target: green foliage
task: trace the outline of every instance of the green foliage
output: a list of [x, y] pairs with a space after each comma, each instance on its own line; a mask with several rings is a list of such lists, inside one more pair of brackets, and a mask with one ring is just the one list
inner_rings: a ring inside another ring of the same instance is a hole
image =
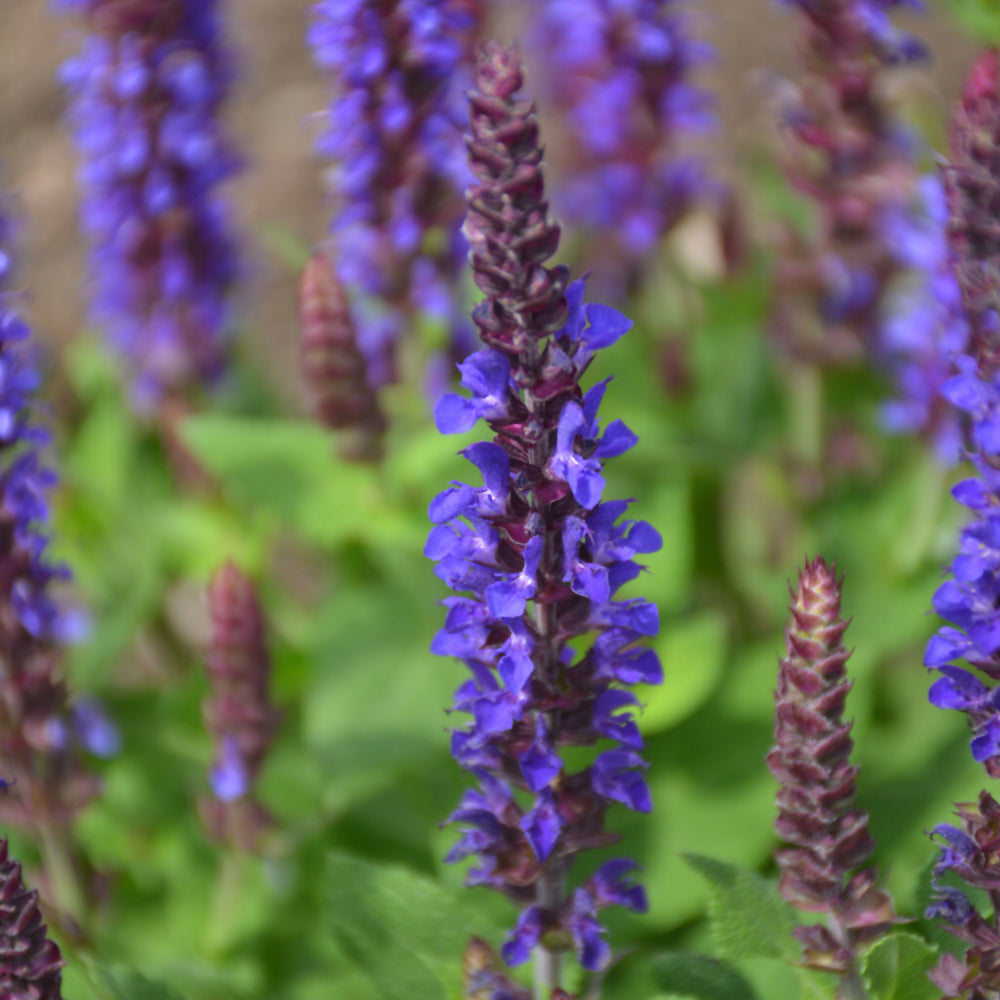
[[465, 893], [457, 894], [447, 891], [435, 882], [398, 867], [374, 865], [357, 858], [336, 854], [329, 857], [325, 877], [327, 923], [342, 945], [387, 1000], [411, 1000], [416, 997], [432, 1000], [460, 1000], [461, 956], [472, 935], [496, 940], [503, 926], [490, 918], [489, 911]]
[[927, 972], [936, 964], [937, 954], [932, 946], [921, 938], [911, 933], [897, 931], [876, 943], [865, 956], [863, 972], [867, 984], [878, 1000], [936, 1000], [940, 995], [940, 991], [927, 977]]
[[669, 952], [658, 956], [653, 965], [652, 976], [657, 985], [669, 995], [697, 1000], [756, 1000], [757, 996], [752, 986], [738, 970], [719, 960], [682, 952]]
[[965, 28], [981, 38], [984, 42], [995, 45], [1000, 43], [1000, 2], [996, 0], [948, 0], [948, 6], [956, 18]]
[[798, 922], [796, 912], [780, 898], [774, 884], [756, 873], [722, 861], [689, 853], [684, 860], [708, 882], [710, 891], [709, 914], [717, 949], [722, 958], [732, 960], [757, 957], [773, 957], [795, 962], [798, 958], [798, 948], [791, 934]]

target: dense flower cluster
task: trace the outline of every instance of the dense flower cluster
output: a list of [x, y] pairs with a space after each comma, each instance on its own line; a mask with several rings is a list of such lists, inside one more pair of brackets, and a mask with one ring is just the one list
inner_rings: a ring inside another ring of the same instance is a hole
[[65, 64], [62, 76], [71, 96], [70, 120], [81, 156], [79, 179], [83, 194], [82, 223], [91, 246], [92, 315], [122, 355], [133, 382], [134, 401], [144, 409], [157, 404], [164, 394], [217, 378], [223, 368], [231, 293], [238, 269], [228, 210], [216, 187], [235, 172], [238, 164], [218, 117], [233, 72], [220, 39], [217, 0], [56, 0], [57, 5], [83, 14], [89, 33], [79, 54]]
[[971, 326], [969, 353], [975, 356], [986, 375], [992, 375], [1000, 366], [997, 331], [1000, 297], [1000, 239], [995, 220], [1000, 204], [1000, 57], [995, 50], [987, 50], [975, 63], [966, 81], [961, 100], [952, 120], [949, 155], [944, 174], [950, 212], [949, 239], [961, 289], [963, 305]]
[[571, 140], [571, 170], [555, 196], [560, 216], [615, 242], [617, 253], [602, 252], [594, 266], [603, 269], [620, 256], [635, 264], [648, 254], [706, 185], [706, 164], [677, 154], [678, 140], [712, 125], [709, 96], [691, 83], [692, 71], [711, 57], [711, 48], [691, 37], [680, 3], [674, 0], [546, 0], [532, 10], [531, 44], [537, 50], [548, 95], [564, 120]]
[[[572, 891], [565, 882], [572, 857], [582, 850], [614, 842], [603, 826], [605, 810], [614, 801], [643, 812], [651, 809], [640, 733], [631, 712], [637, 698], [619, 685], [659, 682], [662, 672], [655, 654], [638, 643], [658, 630], [657, 608], [641, 599], [615, 599], [615, 592], [641, 572], [634, 557], [660, 548], [660, 535], [645, 522], [624, 520], [628, 501], [603, 501], [602, 462], [631, 448], [637, 439], [619, 419], [600, 429], [598, 412], [608, 379], [584, 392], [579, 383], [597, 351], [617, 341], [632, 323], [605, 305], [585, 305], [582, 281], [566, 287], [566, 269], [543, 266], [558, 246], [559, 230], [548, 218], [534, 108], [517, 97], [523, 80], [518, 58], [509, 50], [492, 45], [480, 56], [471, 104], [470, 160], [477, 181], [469, 191], [467, 232], [475, 281], [486, 295], [473, 314], [485, 346], [459, 367], [468, 396], [445, 395], [434, 413], [442, 433], [463, 432], [482, 418], [496, 437], [470, 446], [463, 453], [482, 476], [482, 486], [455, 483], [429, 505], [433, 527], [425, 549], [441, 579], [462, 596], [448, 597], [446, 623], [433, 642], [434, 652], [463, 659], [472, 676], [457, 690], [454, 709], [472, 717], [470, 726], [453, 731], [452, 755], [479, 780], [450, 819], [464, 829], [448, 860], [476, 857], [468, 882], [498, 888], [525, 908], [501, 952], [509, 964], [523, 963], [538, 947], [540, 968], [558, 969], [557, 953], [573, 947], [586, 970], [602, 969], [611, 958], [597, 915], [610, 904], [645, 910], [644, 892], [628, 878], [633, 862], [614, 859]], [[611, 741], [584, 770], [570, 774], [559, 751]], [[597, 633], [589, 649], [575, 650], [574, 639]], [[558, 972], [543, 973], [541, 981], [558, 986]]]
[[848, 622], [840, 616], [841, 586], [833, 569], [820, 557], [806, 563], [792, 592], [791, 619], [786, 633], [787, 655], [781, 660], [778, 681], [774, 747], [766, 761], [779, 783], [777, 833], [790, 845], [776, 852], [781, 874], [779, 888], [786, 899], [802, 910], [826, 914], [828, 923], [798, 928], [805, 963], [856, 977], [859, 948], [887, 932], [895, 920], [891, 898], [876, 886], [876, 869], [867, 866], [875, 844], [868, 831], [868, 816], [854, 805], [857, 768], [851, 765], [851, 724], [843, 718], [846, 697], [852, 685], [845, 673], [849, 654], [842, 641]]
[[461, 139], [472, 46], [481, 16], [481, 0], [320, 0], [314, 6], [309, 38], [315, 61], [331, 80], [334, 94], [318, 151], [332, 162], [331, 188], [334, 210], [330, 228], [330, 254], [351, 297], [360, 348], [366, 357], [370, 382], [377, 387], [396, 377], [395, 341], [419, 311], [428, 313], [452, 328], [453, 341], [468, 327], [456, 312], [456, 284], [466, 248], [461, 238], [462, 191], [469, 178]]
[[56, 477], [43, 461], [41, 453], [50, 440], [47, 430], [34, 420], [34, 394], [38, 385], [28, 327], [19, 311], [17, 296], [12, 290], [11, 220], [0, 200], [0, 662], [0, 753], [5, 763], [5, 775], [16, 779], [19, 793], [0, 800], [0, 814], [9, 821], [30, 826], [65, 821], [97, 790], [93, 780], [85, 773], [76, 753], [78, 742], [93, 750], [114, 752], [116, 734], [97, 707], [85, 702], [75, 714], [70, 710], [59, 666], [59, 645], [78, 636], [83, 625], [79, 613], [59, 605], [52, 588], [69, 577], [68, 569], [48, 557], [49, 495]]
[[278, 714], [269, 699], [270, 661], [265, 638], [263, 616], [252, 581], [231, 563], [227, 563], [215, 574], [208, 591], [212, 631], [206, 666], [211, 690], [204, 707], [205, 722], [215, 744], [215, 758], [208, 776], [216, 801], [202, 804], [202, 812], [209, 830], [216, 836], [235, 838], [243, 846], [251, 848], [268, 819], [252, 799], [253, 785], [278, 726]]
[[988, 920], [982, 917], [963, 890], [941, 884], [938, 880], [946, 871], [955, 874], [970, 887], [986, 891], [994, 900], [1000, 888], [1000, 806], [987, 792], [982, 792], [978, 803], [965, 803], [958, 806], [959, 825], [939, 824], [931, 833], [941, 841], [942, 850], [934, 871], [935, 903], [927, 910], [927, 916], [942, 918], [951, 932], [969, 945], [963, 960], [946, 953], [930, 976], [947, 998], [968, 998], [980, 1000], [996, 995], [1000, 986], [1000, 913], [993, 912]]
[[303, 382], [310, 408], [318, 421], [343, 433], [338, 443], [341, 454], [347, 459], [372, 460], [380, 457], [386, 420], [367, 376], [367, 363], [357, 344], [357, 332], [350, 311], [343, 285], [332, 263], [323, 251], [317, 251], [306, 265], [301, 278], [299, 299], [300, 321], [300, 356]]
[[1000, 776], [1000, 691], [955, 662], [963, 659], [991, 680], [1000, 680], [1000, 578], [1000, 519], [1000, 478], [995, 457], [1000, 453], [1000, 347], [997, 311], [1000, 301], [996, 254], [1000, 251], [993, 214], [1000, 197], [1000, 163], [991, 144], [1000, 129], [1000, 109], [996, 54], [988, 53], [978, 61], [969, 78], [952, 129], [952, 159], [945, 171], [952, 217], [950, 232], [955, 266], [971, 331], [966, 350], [954, 359], [954, 372], [942, 387], [942, 393], [967, 420], [969, 457], [977, 474], [953, 488], [953, 497], [973, 514], [972, 519], [962, 530], [957, 554], [950, 567], [951, 576], [934, 593], [934, 609], [947, 623], [928, 644], [924, 663], [944, 675], [931, 686], [930, 697], [935, 706], [965, 711], [972, 726], [971, 752], [992, 776]]
[[865, 353], [894, 377], [897, 398], [885, 408], [889, 428], [927, 436], [946, 460], [956, 459], [960, 436], [953, 413], [939, 395], [940, 382], [948, 375], [951, 354], [964, 348], [968, 332], [960, 310], [945, 235], [946, 210], [937, 180], [919, 176], [916, 166], [917, 141], [893, 115], [882, 93], [885, 75], [895, 66], [925, 57], [923, 45], [891, 23], [892, 9], [907, 5], [908, 0], [784, 0], [803, 15], [803, 53], [805, 78], [785, 110], [785, 170], [792, 184], [815, 203], [819, 211], [819, 236], [814, 246], [792, 245], [778, 265], [772, 326], [777, 339], [794, 357], [842, 363]]
[[37, 890], [27, 890], [23, 881], [20, 863], [10, 858], [6, 838], [0, 837], [0, 960], [0, 996], [20, 1000], [61, 1000], [62, 969], [65, 964], [58, 947], [47, 935], [39, 907]]

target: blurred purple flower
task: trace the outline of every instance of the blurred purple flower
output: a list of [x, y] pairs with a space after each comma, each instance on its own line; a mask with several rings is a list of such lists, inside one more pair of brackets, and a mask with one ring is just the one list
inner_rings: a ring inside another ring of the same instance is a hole
[[80, 53], [65, 63], [61, 76], [70, 96], [69, 117], [81, 158], [78, 175], [83, 197], [82, 222], [91, 247], [92, 316], [121, 354], [132, 381], [133, 401], [142, 409], [154, 408], [164, 396], [216, 380], [224, 368], [231, 295], [238, 268], [229, 210], [215, 189], [237, 171], [238, 161], [223, 130], [220, 111], [234, 72], [222, 42], [217, 0], [54, 0], [55, 6], [79, 12], [89, 31]]

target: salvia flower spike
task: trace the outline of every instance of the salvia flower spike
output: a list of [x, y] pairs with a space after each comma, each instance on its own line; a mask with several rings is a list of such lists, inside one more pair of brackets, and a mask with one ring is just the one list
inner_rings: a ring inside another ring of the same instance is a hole
[[921, 435], [931, 441], [942, 459], [955, 461], [961, 441], [955, 414], [940, 396], [940, 386], [949, 373], [950, 356], [965, 347], [967, 332], [947, 248], [945, 199], [937, 177], [921, 177], [917, 167], [918, 141], [895, 115], [884, 95], [885, 78], [896, 66], [924, 58], [923, 45], [891, 22], [894, 9], [909, 5], [909, 0], [782, 0], [802, 14], [804, 81], [784, 107], [785, 172], [792, 184], [816, 205], [819, 215], [818, 236], [808, 245], [792, 236], [777, 269], [771, 327], [779, 344], [794, 358], [812, 363], [845, 364], [866, 357], [892, 377], [895, 398], [885, 405], [884, 420], [890, 430]]
[[47, 526], [51, 491], [57, 479], [42, 457], [50, 435], [36, 419], [34, 395], [40, 381], [35, 370], [30, 330], [20, 311], [18, 297], [12, 289], [12, 223], [5, 202], [0, 197], [0, 570], [0, 646], [3, 669], [0, 673], [0, 754], [16, 783], [16, 794], [0, 797], [0, 818], [31, 828], [65, 825], [96, 791], [96, 782], [85, 772], [77, 750], [105, 728], [105, 746], [113, 750], [114, 732], [99, 710], [74, 718], [60, 670], [60, 645], [79, 637], [84, 625], [79, 613], [59, 605], [52, 588], [69, 578], [68, 568], [49, 559]]
[[[942, 919], [950, 932], [968, 945], [964, 959], [945, 953], [930, 976], [947, 998], [969, 998], [973, 1000], [985, 1000], [1000, 993], [1000, 908], [995, 904], [1000, 896], [1000, 805], [985, 791], [980, 794], [978, 803], [961, 803], [957, 809], [959, 825], [939, 824], [931, 832], [941, 845], [941, 853], [934, 870], [935, 901], [927, 910], [926, 917]], [[964, 891], [938, 881], [945, 872], [951, 872], [972, 888], [985, 891], [994, 905], [989, 919], [982, 917]]]
[[300, 283], [300, 356], [303, 381], [311, 410], [318, 422], [343, 433], [337, 444], [344, 458], [358, 460], [376, 460], [381, 457], [386, 421], [367, 373], [367, 363], [357, 344], [357, 333], [342, 282], [327, 254], [319, 249], [306, 264]]
[[0, 997], [11, 1000], [61, 1000], [61, 970], [66, 964], [57, 945], [47, 936], [39, 906], [37, 891], [27, 889], [23, 882], [20, 862], [9, 857], [7, 840], [0, 836]]
[[[433, 642], [433, 651], [462, 658], [471, 674], [456, 692], [454, 710], [472, 719], [452, 733], [452, 754], [477, 780], [450, 819], [463, 830], [448, 859], [476, 858], [467, 882], [497, 888], [523, 909], [500, 953], [513, 966], [535, 954], [538, 998], [559, 986], [559, 953], [574, 950], [585, 970], [606, 968], [612, 957], [597, 915], [610, 905], [645, 911], [644, 891], [631, 881], [632, 861], [612, 859], [573, 888], [569, 870], [577, 853], [615, 841], [604, 829], [605, 811], [615, 801], [642, 813], [652, 809], [630, 684], [661, 680], [660, 662], [641, 642], [659, 629], [656, 607], [638, 598], [615, 599], [616, 590], [641, 572], [634, 557], [660, 548], [660, 536], [645, 522], [625, 520], [627, 501], [603, 501], [602, 462], [633, 447], [637, 438], [617, 419], [601, 429], [597, 416], [607, 379], [584, 391], [579, 382], [598, 350], [614, 343], [632, 323], [610, 307], [583, 304], [583, 282], [568, 285], [565, 269], [545, 265], [558, 246], [559, 230], [549, 219], [541, 168], [542, 156], [534, 108], [518, 96], [523, 82], [519, 57], [507, 48], [490, 44], [477, 61], [468, 146], [475, 182], [469, 191], [466, 228], [475, 280], [486, 296], [473, 312], [484, 346], [459, 366], [468, 395], [443, 396], [434, 415], [442, 433], [464, 432], [482, 418], [494, 439], [473, 444], [463, 452], [482, 477], [482, 486], [454, 483], [429, 506], [433, 527], [424, 550], [455, 595], [446, 599], [446, 623]], [[559, 754], [567, 746], [592, 746], [605, 739], [613, 745], [572, 774]], [[589, 648], [576, 652], [573, 641], [587, 634], [596, 636]]]
[[780, 663], [776, 698], [775, 745], [766, 760], [778, 783], [776, 832], [787, 845], [776, 853], [781, 875], [779, 889], [788, 902], [807, 912], [825, 914], [828, 923], [798, 928], [805, 964], [842, 973], [845, 985], [857, 980], [857, 950], [887, 932], [895, 921], [891, 897], [877, 887], [875, 869], [866, 867], [875, 845], [869, 833], [867, 814], [857, 809], [855, 801], [856, 767], [851, 765], [851, 723], [844, 720], [845, 699], [852, 685], [845, 671], [849, 654], [842, 641], [848, 622], [840, 616], [841, 586], [832, 567], [819, 557], [806, 563], [792, 592], [791, 619], [786, 633], [787, 653]]
[[210, 684], [210, 695], [204, 706], [205, 723], [214, 741], [215, 755], [208, 777], [215, 799], [201, 803], [203, 816], [213, 837], [233, 839], [241, 848], [252, 849], [268, 821], [266, 814], [252, 797], [255, 780], [274, 736], [280, 718], [269, 697], [270, 660], [265, 637], [263, 616], [253, 582], [232, 563], [225, 563], [212, 579], [208, 593], [212, 632], [206, 666]]
[[[711, 98], [692, 81], [694, 70], [711, 58], [711, 48], [691, 35], [688, 16], [677, 0], [544, 0], [532, 12], [530, 42], [539, 57], [544, 90], [565, 121], [571, 141], [569, 170], [554, 199], [559, 216], [599, 238], [604, 251], [593, 263], [597, 271], [607, 271], [616, 260], [635, 270], [699, 195], [710, 193], [706, 164], [679, 152], [685, 137], [712, 127]], [[609, 238], [616, 250], [608, 252]]]
[[81, 52], [64, 64], [63, 77], [71, 98], [69, 117], [81, 158], [78, 176], [83, 195], [82, 220], [91, 253], [92, 317], [121, 355], [131, 380], [134, 401], [140, 409], [154, 409], [163, 397], [215, 381], [224, 369], [232, 293], [239, 268], [229, 211], [217, 187], [239, 168], [219, 115], [233, 74], [223, 43], [217, 0], [54, 0], [57, 6], [82, 14], [89, 32]]
[[[1000, 161], [991, 143], [1000, 133], [1000, 103], [997, 55], [989, 51], [974, 65], [953, 123], [951, 161], [945, 170], [952, 216], [950, 234], [955, 265], [970, 326], [969, 347], [954, 359], [954, 374], [942, 385], [942, 393], [967, 421], [967, 452], [976, 473], [953, 488], [953, 497], [973, 515], [961, 531], [957, 553], [949, 568], [950, 577], [937, 590], [932, 601], [937, 614], [948, 623], [928, 642], [924, 664], [941, 674], [930, 689], [930, 701], [938, 707], [963, 711], [971, 722], [971, 752], [991, 776], [1000, 778], [1000, 713], [997, 708], [998, 689], [993, 682], [1000, 680], [1000, 542], [1000, 476], [996, 467], [1000, 448], [1000, 276], [998, 270], [1000, 239], [995, 235], [994, 206], [1000, 202]], [[979, 671], [978, 675], [960, 664], [962, 660]]]
[[333, 95], [317, 152], [332, 163], [330, 190], [333, 212], [329, 230], [331, 255], [349, 296], [370, 383], [377, 388], [397, 378], [397, 341], [419, 313], [426, 314], [448, 327], [453, 340], [468, 341], [468, 323], [454, 307], [466, 247], [459, 233], [463, 213], [462, 192], [469, 179], [461, 138], [473, 43], [485, 7], [482, 0], [321, 0], [313, 5], [309, 37], [315, 63], [330, 77]]

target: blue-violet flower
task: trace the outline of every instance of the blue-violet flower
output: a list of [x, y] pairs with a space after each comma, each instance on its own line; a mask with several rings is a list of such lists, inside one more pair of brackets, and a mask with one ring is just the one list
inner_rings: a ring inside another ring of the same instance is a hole
[[456, 305], [458, 282], [467, 248], [460, 233], [463, 211], [462, 192], [469, 179], [462, 142], [464, 94], [471, 81], [472, 48], [483, 13], [483, 0], [319, 0], [313, 7], [308, 37], [316, 64], [328, 75], [334, 92], [317, 152], [331, 161], [330, 185], [333, 208], [328, 251], [348, 292], [361, 350], [367, 360], [369, 382], [376, 388], [396, 378], [396, 341], [419, 313], [429, 315], [449, 328], [452, 341], [469, 342], [468, 324]]
[[[612, 904], [643, 912], [646, 896], [631, 880], [632, 861], [610, 861], [572, 890], [567, 880], [574, 855], [616, 840], [604, 830], [604, 814], [613, 801], [647, 813], [652, 805], [643, 774], [642, 739], [630, 713], [637, 699], [617, 686], [660, 682], [662, 670], [655, 654], [641, 643], [658, 630], [657, 608], [638, 598], [615, 598], [620, 587], [640, 574], [635, 557], [659, 549], [661, 538], [647, 523], [625, 519], [628, 501], [603, 501], [602, 461], [628, 450], [637, 439], [619, 419], [601, 428], [597, 417], [607, 380], [584, 391], [579, 383], [598, 350], [615, 342], [632, 324], [612, 308], [585, 304], [582, 280], [568, 286], [566, 269], [544, 265], [558, 247], [559, 228], [549, 220], [541, 168], [542, 156], [534, 108], [518, 97], [523, 77], [517, 55], [495, 44], [480, 55], [471, 102], [470, 162], [477, 181], [469, 190], [467, 226], [474, 280], [486, 296], [472, 314], [484, 345], [460, 369], [471, 397], [445, 396], [434, 414], [442, 433], [462, 432], [482, 417], [495, 436], [462, 452], [481, 475], [482, 486], [454, 483], [429, 505], [433, 527], [424, 552], [437, 563], [437, 573], [458, 595], [446, 598], [447, 620], [431, 646], [436, 653], [461, 657], [472, 675], [456, 692], [454, 710], [472, 717], [469, 725], [452, 732], [452, 755], [479, 781], [450, 817], [463, 831], [447, 859], [476, 858], [467, 882], [499, 889], [523, 909], [501, 952], [509, 965], [524, 962], [536, 950], [540, 984], [558, 987], [559, 952], [574, 950], [585, 969], [600, 970], [612, 960], [597, 913]], [[610, 741], [584, 769], [571, 774], [561, 754], [569, 746], [592, 746]], [[594, 634], [590, 648], [577, 648], [577, 638]]]
[[233, 73], [221, 36], [217, 0], [54, 0], [56, 6], [81, 13], [89, 31], [80, 52], [64, 65], [62, 77], [71, 98], [69, 117], [81, 158], [78, 176], [83, 196], [82, 223], [91, 248], [92, 317], [121, 355], [132, 381], [133, 399], [141, 409], [153, 409], [165, 395], [215, 380], [223, 370], [233, 288], [238, 270], [229, 210], [216, 190], [239, 166], [219, 116]]
[[545, 0], [532, 10], [529, 44], [538, 52], [544, 96], [561, 113], [570, 141], [568, 169], [553, 198], [559, 215], [600, 240], [601, 251], [592, 262], [599, 276], [608, 277], [609, 267], [618, 268], [617, 283], [633, 280], [635, 270], [699, 195], [710, 191], [706, 164], [678, 151], [684, 137], [713, 126], [710, 96], [692, 83], [693, 70], [711, 58], [711, 47], [691, 36], [687, 18], [678, 0]]

